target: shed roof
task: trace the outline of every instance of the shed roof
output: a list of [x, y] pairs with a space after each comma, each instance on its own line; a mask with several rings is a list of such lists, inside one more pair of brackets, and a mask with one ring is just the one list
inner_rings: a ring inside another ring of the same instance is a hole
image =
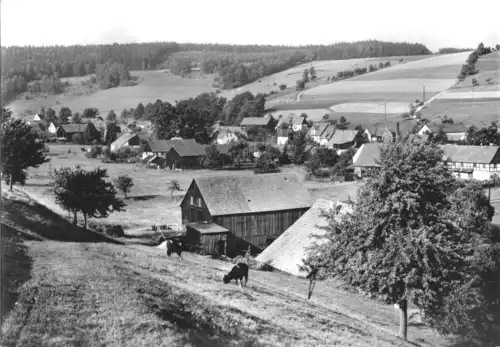
[[72, 123], [68, 124], [61, 124], [60, 127], [63, 128], [64, 131], [68, 133], [80, 133], [85, 131], [88, 125], [88, 123], [81, 124], [75, 123]]
[[215, 223], [188, 223], [186, 226], [191, 228], [201, 233], [202, 234], [214, 234], [227, 233], [230, 231], [229, 230]]
[[192, 146], [197, 145], [196, 141], [193, 139], [179, 139], [161, 140], [150, 138], [148, 141], [150, 147], [152, 152], [165, 152], [165, 153], [169, 151], [175, 146], [179, 147], [184, 146]]
[[476, 163], [483, 163], [481, 164], [491, 163], [500, 148], [499, 146], [467, 146], [447, 144], [440, 146], [444, 153], [443, 156], [450, 159], [453, 162]]
[[356, 135], [360, 132], [357, 130], [336, 130], [332, 137], [330, 138], [329, 143], [330, 144], [342, 144], [351, 142], [355, 139]]
[[205, 150], [207, 146], [199, 144], [194, 140], [171, 140], [179, 142], [174, 143], [171, 150], [175, 150], [181, 157], [190, 157], [205, 156]]
[[138, 137], [138, 135], [133, 133], [125, 133], [122, 135], [111, 144], [111, 146], [117, 147], [121, 147], [122, 146], [129, 141], [135, 137]]
[[297, 174], [256, 174], [238, 176], [234, 175], [222, 176], [200, 176], [193, 179], [201, 193], [209, 211], [212, 216], [223, 215], [242, 214], [308, 208], [312, 205], [312, 198], [308, 191], [303, 186]]
[[266, 117], [247, 117], [243, 119], [240, 125], [243, 126], [252, 126], [256, 125], [261, 126], [265, 126], [269, 124], [270, 120], [270, 118]]
[[324, 239], [317, 239], [327, 232], [322, 228], [328, 225], [328, 221], [326, 217], [322, 216], [322, 212], [328, 213], [333, 209], [339, 207], [341, 216], [346, 212], [351, 211], [351, 207], [347, 204], [324, 199], [317, 199], [311, 208], [261, 253], [257, 256], [256, 261], [260, 263], [265, 263], [279, 270], [302, 277], [308, 273], [299, 269], [303, 264], [303, 259], [306, 258], [309, 252], [309, 247], [315, 243], [322, 243]]

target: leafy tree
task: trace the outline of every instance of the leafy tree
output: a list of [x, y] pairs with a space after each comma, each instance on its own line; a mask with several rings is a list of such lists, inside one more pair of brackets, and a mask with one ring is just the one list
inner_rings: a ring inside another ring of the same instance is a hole
[[120, 120], [122, 121], [127, 119], [128, 118], [130, 114], [128, 110], [127, 109], [123, 109], [121, 112], [120, 116]]
[[345, 130], [349, 127], [347, 126], [351, 123], [349, 123], [344, 116], [341, 116], [338, 123], [336, 124], [336, 128], [340, 130]]
[[92, 122], [88, 121], [86, 129], [85, 127], [84, 138], [85, 142], [88, 144], [96, 142], [99, 143], [101, 140], [101, 134], [95, 127]]
[[496, 145], [500, 145], [500, 133], [499, 135], [496, 123], [492, 122], [488, 128], [483, 128], [479, 129], [474, 126], [470, 127], [467, 132], [467, 136], [465, 141], [468, 145], [483, 146], [488, 146], [491, 144]]
[[133, 116], [133, 118], [137, 120], [140, 119], [141, 119], [144, 114], [145, 110], [144, 105], [141, 103], [140, 102], [134, 111]]
[[108, 120], [106, 121], [114, 122], [116, 121], [117, 117], [114, 111], [112, 110], [110, 110], [108, 114], [106, 119]]
[[280, 172], [279, 166], [278, 165], [275, 159], [273, 159], [271, 155], [269, 153], [265, 152], [258, 158], [254, 166], [254, 172], [257, 173], [271, 173]]
[[[31, 126], [25, 123], [24, 120], [7, 119], [2, 121], [0, 127], [1, 149], [1, 167], [2, 177], [10, 186], [11, 192], [14, 183], [25, 184], [27, 176], [26, 169], [32, 167], [36, 168], [49, 160], [46, 156], [44, 144], [40, 139], [38, 133], [33, 130]], [[2, 109], [2, 113], [8, 116], [10, 111]]]
[[71, 119], [71, 123], [81, 123], [81, 116], [79, 112], [76, 112], [76, 113], [72, 115]]
[[114, 186], [124, 194], [125, 199], [127, 199], [127, 195], [130, 191], [134, 184], [133, 180], [130, 176], [126, 175], [122, 175], [115, 178], [114, 182]]
[[250, 115], [253, 117], [261, 117], [264, 115], [265, 111], [265, 106], [266, 98], [264, 94], [257, 94], [251, 105], [250, 111]]
[[44, 115], [44, 120], [49, 126], [51, 122], [52, 123], [56, 125], [58, 124], [58, 119], [56, 115], [56, 112], [50, 107], [46, 109]]
[[171, 180], [169, 183], [168, 189], [171, 191], [171, 196], [173, 196], [174, 191], [181, 191], [181, 188], [179, 182], [176, 180]]
[[73, 223], [77, 224], [77, 213], [82, 212], [84, 219], [84, 227], [86, 230], [87, 224], [87, 217], [96, 218], [105, 218], [109, 216], [109, 213], [123, 211], [125, 206], [124, 202], [116, 197], [116, 192], [112, 183], [107, 181], [108, 175], [106, 169], [97, 168], [89, 171], [82, 169], [79, 165], [72, 169], [67, 167], [54, 170], [53, 179], [53, 189], [57, 204], [74, 215]]
[[111, 123], [107, 123], [106, 128], [105, 140], [105, 144], [109, 145], [117, 139], [118, 135], [121, 131], [119, 126], [114, 122], [109, 122]]
[[309, 81], [309, 70], [307, 69], [305, 69], [303, 73], [302, 81], [305, 83]]
[[85, 118], [96, 118], [99, 114], [99, 112], [97, 108], [87, 108], [83, 110], [82, 116]]
[[72, 116], [72, 114], [71, 110], [67, 107], [62, 107], [59, 111], [58, 119], [60, 124], [67, 124]]
[[487, 234], [492, 209], [481, 187], [469, 185], [462, 181], [456, 181], [442, 162], [442, 152], [435, 144], [423, 145], [406, 138], [381, 149], [379, 163], [381, 167], [379, 175], [365, 184], [358, 192], [358, 198], [352, 213], [335, 220], [335, 211], [331, 215], [325, 244], [313, 248], [306, 261], [306, 265], [321, 268], [322, 275], [341, 278], [350, 286], [390, 303], [400, 305], [400, 338], [407, 339], [407, 311], [409, 303], [415, 305], [423, 314], [425, 321], [443, 334], [484, 330], [483, 322], [474, 321], [473, 312], [484, 313], [485, 292], [481, 285], [481, 275], [474, 257], [482, 252], [477, 248], [481, 238]]
[[103, 149], [102, 154], [103, 154], [105, 158], [110, 158], [111, 156], [111, 150], [109, 146], [105, 146]]
[[337, 175], [344, 175], [348, 172], [350, 171], [349, 167], [353, 162], [353, 158], [356, 152], [356, 150], [352, 148], [340, 154], [339, 158], [335, 164], [332, 169], [332, 174]]
[[433, 143], [442, 144], [446, 144], [448, 141], [446, 133], [443, 130], [442, 126], [440, 126], [438, 132], [435, 134], [431, 134], [429, 138], [429, 141]]
[[205, 155], [203, 158], [201, 163], [203, 167], [210, 168], [210, 169], [217, 168], [221, 168], [227, 160], [225, 159], [223, 154], [218, 150], [217, 145], [213, 144], [210, 144], [205, 150]]
[[336, 164], [339, 159], [339, 157], [335, 151], [335, 150], [324, 147], [315, 148], [314, 152], [309, 160], [305, 164], [309, 171], [315, 176], [317, 170], [322, 167], [332, 167]]
[[0, 120], [2, 123], [5, 122], [9, 121], [11, 118], [12, 113], [10, 110], [10, 109], [5, 108], [4, 105], [3, 101], [0, 101], [1, 105], [1, 112], [2, 112]]
[[305, 159], [305, 151], [307, 143], [306, 136], [306, 132], [302, 131], [304, 132], [299, 132], [295, 134], [293, 140], [288, 142], [285, 148], [285, 152], [288, 158], [293, 164], [297, 164], [299, 165], [304, 163]]
[[82, 144], [84, 143], [84, 139], [82, 135], [79, 133], [77, 133], [72, 136], [72, 141], [76, 144]]
[[285, 90], [287, 86], [285, 85], [287, 84], [280, 84], [279, 89], [281, 90]]
[[314, 67], [312, 65], [309, 70], [309, 72], [311, 80], [312, 80], [316, 79], [317, 75], [316, 77], [316, 72]]
[[251, 152], [248, 143], [245, 141], [241, 140], [239, 141], [231, 144], [229, 149], [229, 153], [233, 162], [234, 163], [235, 163], [238, 168], [241, 167], [241, 163], [247, 162], [253, 159], [253, 156]]

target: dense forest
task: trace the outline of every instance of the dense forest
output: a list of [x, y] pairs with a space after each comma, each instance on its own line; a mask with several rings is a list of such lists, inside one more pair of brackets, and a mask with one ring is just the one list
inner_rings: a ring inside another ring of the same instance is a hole
[[1, 53], [3, 82], [2, 87], [2, 99], [7, 99], [18, 93], [27, 91], [56, 93], [61, 92], [60, 78], [95, 74], [102, 88], [108, 88], [123, 84], [129, 77], [129, 70], [146, 70], [168, 68], [175, 74], [182, 75], [189, 74], [193, 68], [199, 68], [203, 74], [217, 73], [216, 84], [222, 88], [234, 88], [256, 80], [264, 76], [284, 70], [301, 63], [317, 60], [342, 59], [369, 57], [385, 57], [390, 56], [432, 54], [424, 45], [416, 43], [397, 43], [372, 40], [348, 43], [344, 42], [327, 45], [292, 46], [197, 44], [166, 42], [101, 45], [47, 46], [2, 47]]
[[446, 48], [441, 48], [438, 50], [438, 54], [448, 54], [459, 53], [463, 52], [474, 51], [474, 49], [472, 48], [462, 48], [444, 47]]

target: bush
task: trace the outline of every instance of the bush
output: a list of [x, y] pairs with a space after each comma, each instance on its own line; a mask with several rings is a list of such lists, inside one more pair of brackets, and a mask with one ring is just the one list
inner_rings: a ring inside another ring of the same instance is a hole
[[138, 150], [134, 149], [130, 147], [123, 147], [119, 149], [116, 154], [116, 158], [120, 160], [126, 160], [134, 158], [138, 156], [139, 155]]
[[84, 140], [83, 142], [83, 136], [80, 134], [74, 134], [72, 137], [73, 142], [76, 144], [83, 144]]
[[94, 222], [89, 222], [88, 224], [89, 228], [98, 232], [114, 237], [125, 237], [125, 234], [123, 229], [121, 225], [116, 224], [112, 225], [99, 224]]
[[281, 84], [279, 87], [280, 90], [285, 90], [287, 86], [285, 85], [287, 84]]

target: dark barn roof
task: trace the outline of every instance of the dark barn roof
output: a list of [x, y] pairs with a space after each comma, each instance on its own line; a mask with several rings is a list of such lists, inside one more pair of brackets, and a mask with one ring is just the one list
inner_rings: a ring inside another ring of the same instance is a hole
[[69, 124], [61, 124], [60, 126], [65, 132], [70, 133], [80, 133], [85, 131], [88, 125], [88, 123], [83, 124], [71, 123]]
[[308, 191], [304, 187], [296, 174], [261, 174], [257, 175], [233, 176], [201, 176], [193, 179], [201, 193], [209, 211], [212, 216], [222, 215], [243, 214], [274, 211], [308, 208], [312, 205], [312, 198]]
[[149, 139], [148, 142], [152, 152], [164, 152], [164, 153], [168, 152], [175, 147], [180, 156], [185, 156], [180, 153], [199, 153], [202, 146], [203, 148], [203, 156], [204, 154], [204, 146], [199, 144], [193, 139], [175, 139], [167, 140]]
[[443, 158], [449, 159], [453, 162], [475, 163], [479, 163], [484, 164], [492, 162], [500, 147], [496, 146], [467, 146], [446, 144], [439, 147], [444, 151]]
[[179, 142], [174, 144], [171, 150], [172, 150], [176, 151], [179, 155], [181, 157], [195, 157], [204, 156], [206, 147], [207, 146], [196, 143], [194, 140], [190, 141], [186, 140], [183, 140]]

